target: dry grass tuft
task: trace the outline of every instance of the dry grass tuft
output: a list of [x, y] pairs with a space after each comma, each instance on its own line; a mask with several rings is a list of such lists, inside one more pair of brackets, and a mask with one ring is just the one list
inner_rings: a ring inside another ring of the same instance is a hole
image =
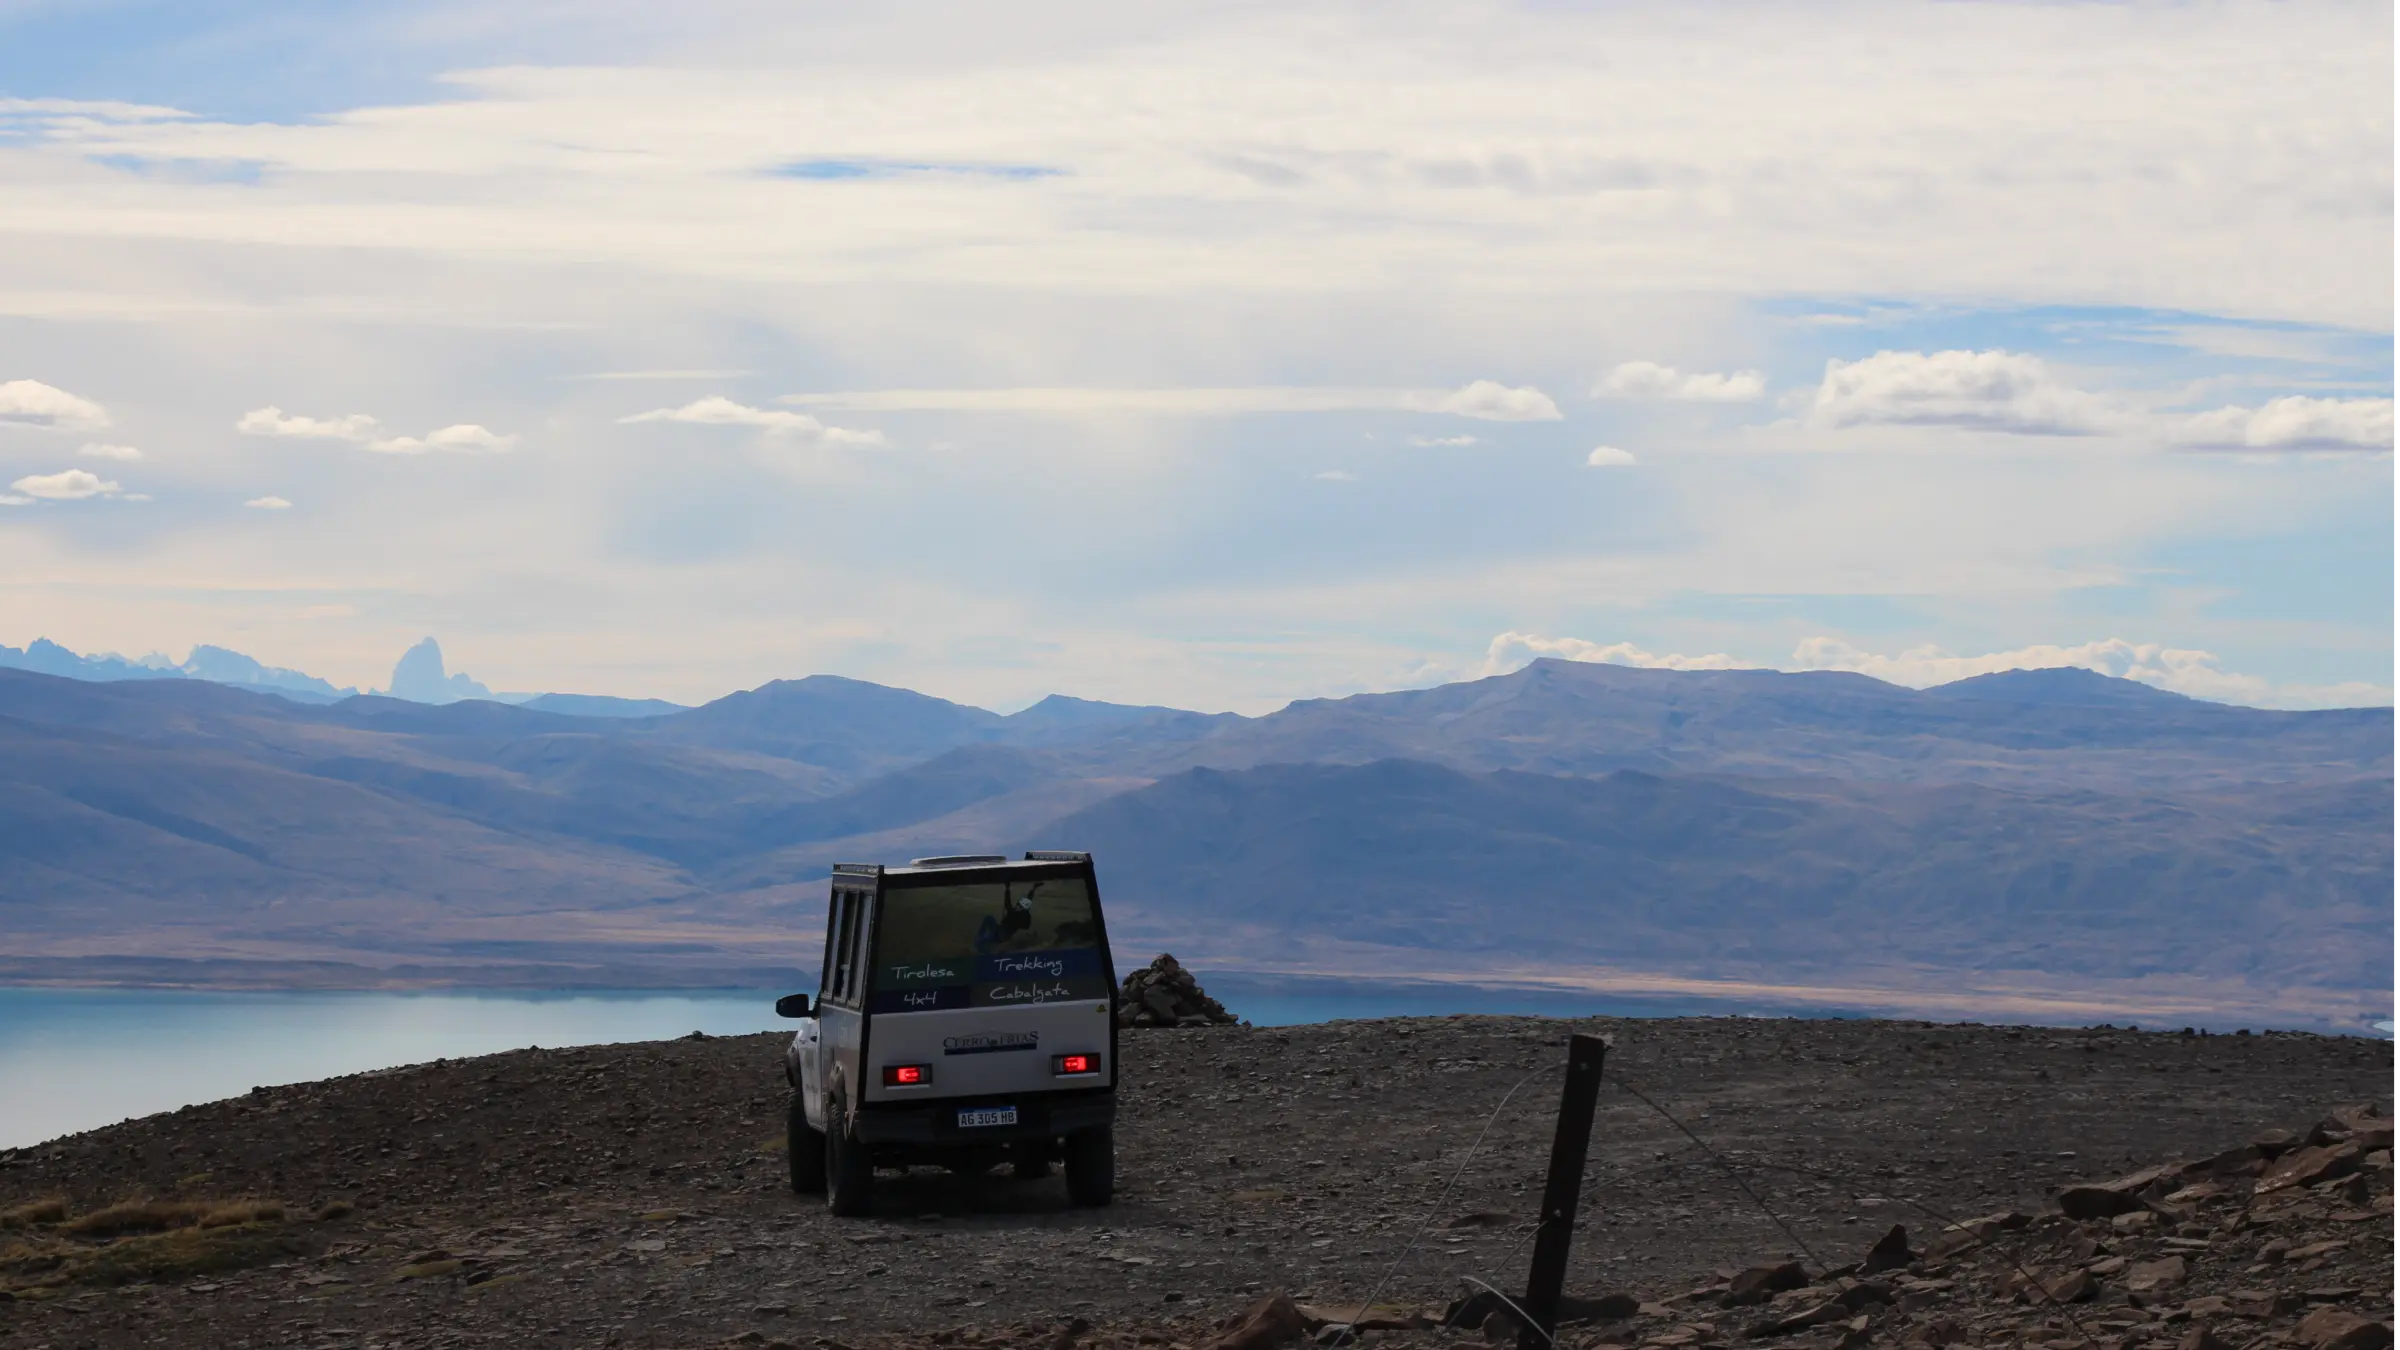
[[17, 1299], [40, 1299], [67, 1288], [160, 1282], [249, 1267], [312, 1251], [323, 1245], [280, 1225], [286, 1208], [275, 1200], [152, 1201], [130, 1200], [70, 1219], [63, 1201], [43, 1201], [6, 1211], [6, 1217], [27, 1216], [26, 1226], [40, 1224], [40, 1230], [0, 1247], [0, 1295]]
[[319, 1223], [343, 1218], [352, 1213], [354, 1208], [351, 1201], [336, 1199], [329, 1202], [319, 1208], [313, 1215], [313, 1219]]
[[138, 1236], [72, 1254], [58, 1271], [62, 1283], [91, 1287], [168, 1281], [252, 1267], [308, 1253], [312, 1248], [286, 1230], [236, 1227], [213, 1230], [190, 1228], [159, 1234]]
[[0, 1212], [0, 1231], [61, 1223], [68, 1217], [69, 1209], [65, 1199], [53, 1197], [31, 1201]]
[[77, 1236], [99, 1238], [126, 1234], [160, 1232], [192, 1226], [216, 1206], [205, 1202], [134, 1200], [123, 1202], [76, 1217], [64, 1224], [64, 1231]]
[[200, 1228], [217, 1228], [264, 1222], [279, 1222], [285, 1217], [285, 1211], [281, 1202], [270, 1200], [242, 1200], [219, 1205], [211, 1209], [197, 1221]]

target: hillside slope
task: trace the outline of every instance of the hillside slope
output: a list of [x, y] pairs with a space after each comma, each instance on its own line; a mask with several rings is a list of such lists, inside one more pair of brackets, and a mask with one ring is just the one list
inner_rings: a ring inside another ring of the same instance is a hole
[[[2081, 672], [2014, 672], [1921, 692], [1847, 675], [1655, 671], [1541, 661], [1513, 675], [1420, 691], [1308, 702], [1256, 719], [1053, 699], [1010, 717], [852, 680], [793, 680], [668, 716], [588, 718], [476, 700], [433, 706], [369, 696], [314, 706], [195, 680], [83, 682], [0, 669], [0, 778], [16, 807], [0, 831], [0, 939], [15, 953], [338, 961], [579, 962], [594, 980], [672, 960], [690, 971], [812, 961], [827, 864], [1028, 846], [1094, 849], [1128, 941], [1172, 941], [1223, 961], [1371, 974], [1557, 977], [1569, 968], [1948, 992], [1946, 971], [2012, 972], [2112, 1010], [2202, 1007], [2214, 987], [2237, 1009], [2286, 1009], [2304, 1025], [2346, 1024], [2389, 995], [2392, 858], [2389, 709], [2286, 715], [2205, 703]], [[2171, 1000], [2129, 995], [2181, 980]]]
[[2178, 797], [2024, 792], [1976, 786], [1662, 776], [1626, 770], [1594, 779], [1462, 771], [1403, 760], [1358, 766], [1286, 765], [1236, 772], [1196, 769], [1099, 804], [1043, 831], [1109, 858], [1112, 897], [1194, 931], [1213, 925], [1409, 950], [1642, 963], [1696, 973], [1838, 971], [1878, 966], [2040, 971], [2101, 981], [2174, 971], [2250, 982], [2376, 989], [2391, 973], [2391, 780]]

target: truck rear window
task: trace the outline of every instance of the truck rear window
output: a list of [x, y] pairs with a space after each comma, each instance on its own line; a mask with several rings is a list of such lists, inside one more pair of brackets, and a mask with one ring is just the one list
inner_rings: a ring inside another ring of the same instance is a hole
[[1111, 994], [1099, 942], [1099, 929], [1089, 888], [1081, 877], [1027, 882], [995, 882], [887, 888], [879, 920], [870, 1005], [874, 1013], [891, 1013], [1107, 999]]

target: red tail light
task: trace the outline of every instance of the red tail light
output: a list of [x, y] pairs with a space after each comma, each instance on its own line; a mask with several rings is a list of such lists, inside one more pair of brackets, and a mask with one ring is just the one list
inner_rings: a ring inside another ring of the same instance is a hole
[[883, 1082], [888, 1087], [910, 1087], [928, 1085], [931, 1079], [930, 1067], [925, 1065], [893, 1065], [883, 1068]]
[[1100, 1068], [1100, 1057], [1095, 1054], [1068, 1054], [1054, 1057], [1054, 1073], [1061, 1076], [1098, 1074]]

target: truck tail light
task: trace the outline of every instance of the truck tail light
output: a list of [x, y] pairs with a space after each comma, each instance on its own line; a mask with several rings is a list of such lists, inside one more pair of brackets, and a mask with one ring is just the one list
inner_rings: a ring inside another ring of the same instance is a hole
[[1053, 1062], [1055, 1075], [1062, 1076], [1094, 1075], [1100, 1071], [1101, 1060], [1099, 1055], [1078, 1053], [1055, 1056]]
[[928, 1085], [931, 1080], [930, 1067], [926, 1065], [887, 1065], [883, 1070], [883, 1082], [886, 1087], [912, 1087]]

